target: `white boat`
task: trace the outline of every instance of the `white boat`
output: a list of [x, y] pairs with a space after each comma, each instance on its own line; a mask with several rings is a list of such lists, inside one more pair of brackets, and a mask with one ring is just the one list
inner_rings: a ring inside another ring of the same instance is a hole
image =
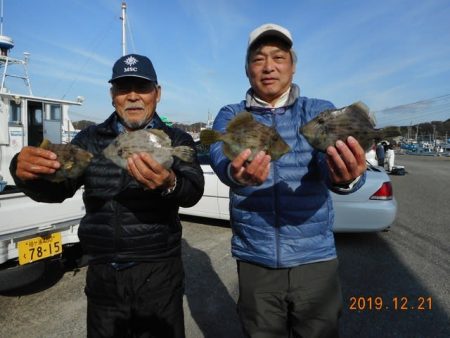
[[[14, 58], [9, 55], [10, 49], [14, 46], [13, 40], [9, 37], [0, 34], [0, 70], [1, 74], [0, 85], [0, 174], [9, 185], [12, 181], [8, 168], [12, 156], [25, 146], [38, 146], [45, 137], [54, 143], [68, 143], [78, 131], [74, 128], [69, 116], [69, 106], [74, 105], [81, 105], [83, 100], [80, 96], [74, 101], [64, 100], [53, 98], [34, 96], [32, 93], [31, 82], [28, 75], [28, 67], [29, 53], [25, 54], [23, 59]], [[23, 80], [25, 92], [11, 92], [7, 85], [10, 78], [17, 78]]]
[[[85, 214], [81, 189], [73, 197], [57, 205], [35, 202], [20, 191], [15, 185], [9, 171], [10, 160], [25, 146], [38, 146], [45, 137], [54, 143], [68, 143], [76, 132], [69, 117], [69, 106], [81, 105], [82, 98], [71, 101], [33, 95], [28, 70], [29, 54], [25, 54], [23, 59], [14, 58], [9, 55], [14, 45], [12, 38], [4, 35], [1, 28], [0, 37], [0, 165], [0, 291], [7, 290], [25, 285], [40, 277], [45, 271], [45, 263], [51, 259], [59, 259], [67, 246], [79, 242], [77, 231], [80, 218]], [[23, 80], [23, 92], [8, 89], [8, 83], [11, 78]]]

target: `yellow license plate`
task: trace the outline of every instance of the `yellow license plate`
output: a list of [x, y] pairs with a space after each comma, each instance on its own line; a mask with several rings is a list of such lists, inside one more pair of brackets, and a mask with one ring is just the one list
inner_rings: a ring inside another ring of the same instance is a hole
[[47, 236], [33, 238], [21, 241], [18, 244], [19, 260], [19, 264], [22, 265], [53, 256], [62, 253], [62, 248], [61, 233], [54, 233]]

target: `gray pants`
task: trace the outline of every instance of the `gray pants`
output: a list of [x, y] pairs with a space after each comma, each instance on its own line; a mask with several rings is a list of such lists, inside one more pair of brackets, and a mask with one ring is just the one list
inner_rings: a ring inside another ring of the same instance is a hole
[[338, 337], [338, 321], [342, 308], [342, 297], [338, 273], [338, 259], [334, 260], [302, 265], [297, 267], [280, 269], [272, 269], [241, 261], [237, 261], [239, 282], [239, 291], [238, 310], [243, 330], [247, 337], [258, 338], [272, 338], [295, 337], [313, 338]]

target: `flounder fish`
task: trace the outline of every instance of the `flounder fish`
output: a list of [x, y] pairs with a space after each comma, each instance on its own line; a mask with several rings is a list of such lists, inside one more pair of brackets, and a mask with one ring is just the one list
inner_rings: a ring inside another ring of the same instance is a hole
[[207, 129], [200, 132], [200, 142], [206, 146], [218, 141], [223, 141], [223, 152], [231, 161], [244, 150], [250, 148], [252, 153], [247, 161], [251, 161], [258, 152], [262, 150], [271, 156], [271, 160], [277, 160], [283, 155], [290, 151], [289, 145], [284, 141], [275, 128], [267, 126], [255, 120], [250, 112], [245, 111], [238, 114], [228, 123], [225, 133], [220, 133], [216, 131]]
[[381, 129], [374, 129], [375, 122], [369, 113], [369, 108], [363, 103], [359, 101], [348, 106], [336, 110], [331, 109], [323, 111], [317, 116], [306, 124], [302, 126], [299, 130], [305, 137], [312, 147], [325, 153], [328, 146], [335, 145], [337, 140], [345, 141], [349, 135], [357, 139], [361, 146], [366, 152], [369, 151], [375, 139], [381, 139], [399, 136], [400, 132], [399, 127], [388, 127]]
[[40, 147], [51, 151], [57, 155], [57, 159], [62, 166], [52, 174], [41, 175], [41, 177], [49, 181], [56, 182], [61, 182], [69, 178], [76, 178], [82, 175], [89, 164], [93, 156], [91, 153], [77, 146], [70, 144], [53, 144], [48, 139], [44, 139], [41, 144]]
[[186, 162], [192, 162], [193, 160], [195, 151], [191, 147], [183, 146], [171, 147], [171, 140], [165, 132], [159, 129], [141, 129], [139, 130], [121, 134], [114, 139], [113, 142], [106, 147], [103, 152], [104, 156], [123, 169], [127, 169], [127, 160], [133, 153], [145, 152], [151, 154], [154, 159], [166, 168], [170, 168], [173, 163], [173, 156], [175, 156]]

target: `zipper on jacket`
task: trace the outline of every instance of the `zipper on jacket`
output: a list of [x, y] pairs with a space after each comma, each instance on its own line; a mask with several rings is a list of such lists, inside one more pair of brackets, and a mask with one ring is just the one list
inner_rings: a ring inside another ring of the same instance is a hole
[[[274, 216], [275, 222], [274, 226], [275, 230], [275, 234], [276, 256], [276, 267], [280, 267], [280, 248], [279, 227], [279, 221], [278, 212], [279, 206], [278, 199], [279, 201], [278, 194], [278, 190], [276, 187], [277, 182], [275, 181], [277, 176], [277, 172], [275, 164], [273, 164], [272, 166], [274, 185], [273, 183], [274, 197]], [[276, 116], [277, 115], [272, 112], [272, 127], [276, 129]]]
[[[114, 199], [112, 199], [112, 206], [114, 210], [114, 223], [113, 221], [114, 227], [114, 256], [116, 256], [119, 251], [119, 239], [121, 230], [120, 221], [118, 220], [122, 219], [119, 216], [120, 212], [118, 206], [119, 206], [118, 202]], [[120, 183], [119, 181], [120, 186], [124, 186], [126, 179], [126, 172], [122, 172], [120, 178]]]
[[119, 217], [118, 204], [116, 200], [113, 199], [112, 202], [112, 206], [114, 209], [114, 257], [118, 251], [118, 247], [119, 231], [119, 221], [118, 223]]

